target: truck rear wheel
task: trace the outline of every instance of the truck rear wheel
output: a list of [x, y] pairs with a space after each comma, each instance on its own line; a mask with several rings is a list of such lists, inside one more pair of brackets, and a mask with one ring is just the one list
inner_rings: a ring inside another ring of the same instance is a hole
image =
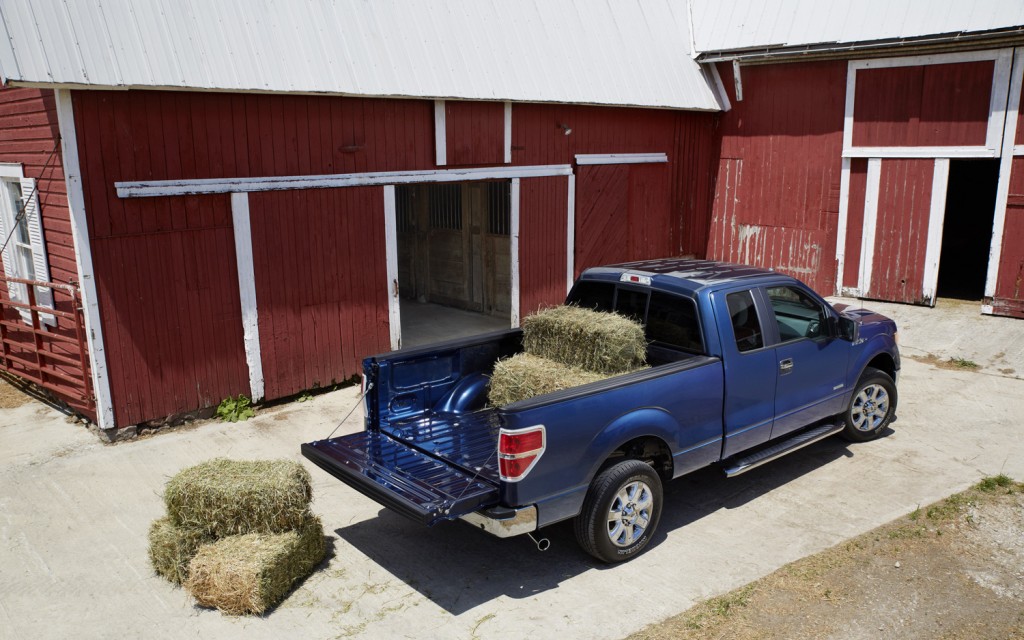
[[575, 534], [580, 545], [589, 554], [607, 563], [623, 562], [639, 554], [649, 545], [660, 519], [663, 502], [663, 492], [660, 478], [651, 466], [639, 460], [625, 460], [602, 471], [591, 484], [581, 512], [574, 521]]
[[844, 416], [846, 426], [841, 434], [848, 441], [861, 442], [877, 438], [891, 422], [895, 413], [897, 401], [897, 394], [892, 378], [885, 372], [869, 367], [863, 373]]

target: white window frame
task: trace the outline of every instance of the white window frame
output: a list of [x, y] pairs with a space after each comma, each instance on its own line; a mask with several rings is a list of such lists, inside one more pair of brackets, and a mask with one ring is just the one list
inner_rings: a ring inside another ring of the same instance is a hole
[[[849, 61], [848, 66], [844, 126], [843, 157], [850, 158], [864, 157], [869, 158], [995, 158], [1000, 156], [1009, 80], [1014, 49], [997, 49], [993, 50]], [[854, 113], [857, 71], [871, 69], [974, 62], [992, 60], [994, 64], [992, 79], [986, 140], [984, 145], [904, 147], [891, 146], [883, 147], [853, 146]]]
[[[4, 272], [7, 276], [26, 279], [30, 276], [37, 281], [50, 281], [50, 275], [35, 178], [25, 177], [23, 167], [20, 163], [0, 163], [0, 181], [7, 183], [17, 182], [20, 191], [25, 213], [29, 237], [27, 243], [19, 238], [17, 232], [13, 232], [18, 211], [11, 209], [6, 192], [0, 195], [0, 245], [10, 237], [2, 256]], [[28, 304], [27, 286], [19, 283], [8, 283], [8, 293], [13, 301]], [[35, 287], [36, 306], [53, 308], [53, 296], [51, 288]], [[55, 326], [55, 316], [48, 314], [39, 314], [41, 324]], [[24, 309], [18, 309], [25, 323], [31, 324], [31, 312]], [[32, 274], [22, 262], [25, 249], [28, 253], [32, 266]]]

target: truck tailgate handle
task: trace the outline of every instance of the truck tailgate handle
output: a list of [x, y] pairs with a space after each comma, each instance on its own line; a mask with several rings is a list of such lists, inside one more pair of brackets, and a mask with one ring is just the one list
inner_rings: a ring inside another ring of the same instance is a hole
[[779, 361], [779, 367], [780, 375], [784, 375], [789, 373], [792, 371], [794, 364], [792, 358], [787, 358]]

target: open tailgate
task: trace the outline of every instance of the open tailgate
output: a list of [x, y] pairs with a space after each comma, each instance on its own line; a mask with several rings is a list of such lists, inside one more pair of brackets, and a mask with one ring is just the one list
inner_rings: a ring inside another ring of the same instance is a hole
[[441, 520], [449, 520], [499, 503], [499, 487], [493, 480], [466, 471], [450, 463], [426, 454], [380, 431], [364, 431], [341, 437], [301, 444], [302, 454], [321, 468], [370, 498], [403, 515], [431, 526]]

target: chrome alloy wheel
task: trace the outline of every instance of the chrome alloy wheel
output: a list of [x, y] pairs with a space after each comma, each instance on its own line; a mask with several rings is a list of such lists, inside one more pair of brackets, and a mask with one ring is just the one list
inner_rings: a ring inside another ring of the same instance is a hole
[[869, 432], [878, 428], [886, 418], [890, 407], [889, 395], [885, 388], [878, 384], [869, 384], [862, 389], [855, 399], [850, 411], [850, 417], [854, 426], [858, 431]]
[[616, 547], [628, 547], [642, 537], [650, 521], [653, 504], [652, 491], [646, 483], [638, 480], [624, 485], [614, 497], [608, 515], [608, 525], [607, 530], [609, 538]]

